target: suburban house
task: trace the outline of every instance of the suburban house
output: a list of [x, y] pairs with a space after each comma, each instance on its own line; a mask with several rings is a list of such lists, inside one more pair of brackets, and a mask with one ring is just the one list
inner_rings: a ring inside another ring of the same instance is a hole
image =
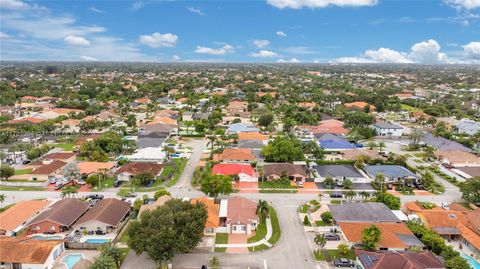
[[453, 129], [454, 129], [455, 132], [461, 134], [467, 134], [472, 136], [479, 132], [480, 132], [480, 123], [470, 120], [462, 120], [461, 122], [455, 125]]
[[204, 235], [209, 236], [214, 236], [219, 225], [219, 205], [215, 204], [214, 200], [209, 198], [203, 197], [199, 198], [189, 200], [193, 204], [198, 203], [202, 203], [204, 204], [207, 211], [207, 219], [205, 224]]
[[257, 182], [258, 178], [256, 173], [252, 166], [249, 164], [215, 164], [212, 168], [212, 173], [213, 175], [220, 174], [227, 176], [231, 176], [238, 175], [238, 178], [240, 182]]
[[359, 170], [350, 164], [340, 164], [336, 165], [318, 165], [314, 167], [320, 177], [322, 181], [327, 177], [331, 177], [338, 182], [344, 182], [342, 181], [348, 179], [355, 183], [364, 183], [368, 181], [368, 180], [365, 176], [361, 174]]
[[456, 150], [448, 151], [438, 150], [434, 152], [434, 156], [444, 164], [450, 165], [456, 167], [476, 166], [480, 166], [480, 157], [472, 153], [463, 151]]
[[227, 148], [220, 154], [216, 154], [212, 157], [214, 161], [219, 161], [227, 163], [248, 163], [252, 162], [256, 160], [255, 156], [253, 153], [252, 149]]
[[359, 102], [346, 103], [343, 105], [347, 108], [360, 109], [364, 109], [368, 106], [370, 111], [375, 111], [376, 109], [377, 108], [373, 105], [369, 105], [371, 104], [361, 101], [357, 101]]
[[387, 182], [395, 182], [406, 179], [415, 181], [419, 179], [419, 177], [405, 167], [397, 165], [367, 165], [364, 169], [367, 174], [372, 178], [376, 178], [376, 175], [381, 174], [385, 177]]
[[39, 240], [11, 237], [0, 236], [0, 268], [5, 269], [15, 269], [19, 268], [28, 269], [52, 269], [55, 261], [65, 250], [64, 242], [56, 240]]
[[345, 222], [366, 223], [401, 223], [400, 219], [383, 203], [373, 202], [367, 202], [363, 203], [345, 203], [341, 205], [336, 205], [332, 204], [328, 206], [333, 216], [336, 223]]
[[226, 133], [230, 134], [234, 134], [242, 132], [253, 132], [257, 133], [261, 130], [250, 124], [236, 123], [229, 125], [229, 126], [226, 131]]
[[298, 128], [301, 130], [307, 131], [313, 134], [332, 133], [330, 134], [346, 135], [348, 132], [348, 128], [347, 130], [344, 126], [344, 122], [334, 119], [326, 119], [328, 120], [323, 120], [318, 123], [318, 125], [314, 126], [299, 126]]
[[246, 111], [247, 109], [248, 104], [247, 102], [239, 101], [231, 101], [226, 108], [227, 111], [229, 115], [234, 115], [239, 114]]
[[343, 158], [346, 160], [355, 161], [362, 157], [372, 160], [385, 160], [386, 158], [380, 155], [377, 150], [357, 149], [354, 150], [342, 151]]
[[260, 140], [239, 140], [237, 146], [239, 148], [244, 148], [257, 149], [261, 149], [265, 146], [264, 141]]
[[77, 163], [77, 165], [80, 171], [81, 175], [86, 176], [88, 176], [96, 174], [110, 174], [112, 170], [113, 170], [117, 163], [115, 162], [96, 162], [84, 161], [86, 162], [81, 162]]
[[169, 195], [165, 195], [161, 196], [155, 201], [151, 203], [141, 205], [138, 213], [137, 218], [140, 218], [142, 214], [146, 211], [153, 210], [161, 206], [162, 206], [168, 201], [172, 199]]
[[82, 231], [86, 231], [90, 233], [100, 234], [104, 234], [109, 233], [116, 229], [121, 222], [123, 221], [130, 211], [130, 204], [126, 202], [117, 199], [111, 198], [101, 200], [97, 203], [90, 209], [74, 224], [73, 229]]
[[248, 140], [253, 140], [266, 141], [268, 140], [268, 136], [264, 135], [259, 132], [240, 132], [239, 131], [238, 136], [239, 141]]
[[227, 206], [226, 218], [224, 221], [228, 233], [238, 233], [250, 235], [256, 229], [259, 222], [258, 216], [256, 215], [257, 203], [253, 201], [239, 196], [235, 196], [227, 200]]
[[45, 208], [50, 204], [50, 201], [44, 200], [30, 200], [28, 201], [22, 201], [15, 204], [0, 214], [0, 235], [5, 235], [10, 236], [14, 235], [24, 227], [27, 223], [41, 212]]
[[375, 252], [362, 250], [354, 250], [357, 257], [357, 262], [361, 265], [363, 269], [391, 269], [395, 268], [422, 269], [445, 269], [443, 262], [438, 259], [432, 252], [394, 251], [379, 251]]
[[451, 170], [453, 171], [466, 179], [474, 177], [480, 177], [480, 166], [475, 166], [471, 167], [459, 167]]
[[163, 163], [166, 157], [166, 153], [164, 152], [162, 148], [156, 147], [144, 147], [146, 148], [142, 148], [138, 149], [132, 154], [128, 156], [125, 156], [129, 161], [134, 162], [150, 162]]
[[315, 138], [318, 140], [319, 146], [325, 150], [326, 151], [336, 151], [349, 150], [356, 149], [355, 145], [352, 144], [346, 140], [343, 136], [335, 134], [327, 133], [323, 133], [319, 134], [314, 134]]
[[140, 173], [147, 172], [153, 175], [154, 176], [159, 176], [163, 168], [163, 164], [144, 162], [129, 162], [117, 170], [114, 175], [116, 176], [118, 181], [129, 181], [135, 176]]
[[48, 154], [45, 156], [43, 158], [44, 161], [53, 161], [57, 160], [58, 161], [62, 161], [66, 163], [68, 163], [75, 160], [76, 158], [76, 153], [74, 152], [58, 152], [56, 153], [52, 153]]
[[59, 233], [69, 230], [73, 223], [77, 220], [88, 210], [89, 204], [78, 199], [72, 198], [68, 198], [66, 199], [62, 199], [55, 203], [49, 208], [38, 215], [28, 224], [28, 234], [40, 233], [51, 234]]
[[377, 132], [377, 136], [402, 136], [403, 134], [403, 127], [389, 122], [378, 122], [372, 125], [373, 129]]
[[304, 165], [288, 163], [268, 163], [263, 166], [263, 176], [268, 180], [273, 180], [278, 179], [285, 176], [291, 180], [300, 181], [305, 181], [309, 176], [308, 168]]
[[473, 151], [469, 148], [457, 142], [446, 139], [447, 138], [433, 136], [431, 133], [427, 133], [422, 137], [421, 142], [424, 144], [432, 147], [438, 150], [449, 151], [453, 150], [457, 150], [470, 152]]
[[48, 180], [50, 176], [51, 177], [61, 174], [63, 172], [63, 168], [67, 165], [67, 163], [62, 161], [56, 160], [47, 163], [42, 165], [35, 169], [30, 173], [30, 176], [32, 180]]
[[[408, 228], [404, 223], [375, 223], [375, 225], [381, 230], [381, 237], [377, 247], [381, 250], [407, 250], [413, 248], [423, 248], [424, 246], [421, 242]], [[364, 230], [373, 224], [370, 222], [337, 222], [349, 246], [357, 246], [362, 244], [362, 234]]]

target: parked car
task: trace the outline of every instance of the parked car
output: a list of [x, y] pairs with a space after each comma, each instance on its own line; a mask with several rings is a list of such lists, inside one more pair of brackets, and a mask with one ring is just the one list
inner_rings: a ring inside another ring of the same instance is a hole
[[126, 197], [131, 198], [135, 197], [138, 195], [136, 193], [130, 192], [128, 193], [127, 193]]
[[150, 180], [150, 182], [149, 180], [145, 187], [151, 187], [154, 183], [155, 181], [154, 180]]
[[355, 267], [355, 262], [351, 260], [344, 258], [338, 258], [340, 259], [335, 259], [334, 262], [333, 261], [335, 267]]
[[49, 184], [55, 184], [57, 181], [58, 180], [54, 177], [50, 177], [52, 178], [49, 178]]
[[446, 210], [449, 210], [449, 206], [448, 203], [444, 202], [442, 202], [441, 205], [442, 208]]
[[423, 184], [419, 183], [415, 182], [417, 183], [414, 183], [414, 185], [417, 189], [422, 190], [424, 190], [424, 188]]
[[332, 233], [324, 233], [323, 235], [327, 241], [338, 241], [340, 240], [340, 236], [338, 234]]
[[296, 183], [299, 188], [303, 188], [304, 184], [302, 181], [297, 181]]
[[335, 193], [331, 193], [330, 196], [332, 198], [343, 198], [343, 194], [338, 192], [333, 192]]
[[392, 183], [388, 183], [387, 185], [387, 189], [390, 190], [394, 189], [393, 188], [393, 184]]
[[24, 165], [30, 164], [32, 161], [30, 160], [25, 160], [21, 163]]
[[120, 186], [125, 182], [121, 181], [115, 181], [113, 185], [115, 187], [119, 187]]
[[100, 200], [102, 200], [104, 197], [104, 195], [96, 194], [93, 194], [85, 196], [85, 199]]
[[75, 180], [75, 183], [79, 185], [85, 185], [86, 183], [86, 181], [82, 179], [77, 179], [79, 180]]

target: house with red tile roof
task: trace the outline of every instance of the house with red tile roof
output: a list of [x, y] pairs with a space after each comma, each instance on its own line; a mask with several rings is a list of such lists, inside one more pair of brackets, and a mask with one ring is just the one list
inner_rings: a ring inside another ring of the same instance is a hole
[[75, 160], [77, 154], [74, 152], [54, 152], [56, 153], [51, 153], [44, 156], [43, 159], [45, 161], [55, 161], [53, 160], [62, 161], [68, 163]]
[[189, 201], [193, 204], [200, 203], [204, 204], [207, 211], [207, 219], [205, 224], [204, 235], [209, 236], [215, 236], [216, 232], [217, 227], [218, 229], [219, 223], [219, 205], [215, 203], [213, 199], [208, 198], [204, 197], [203, 197], [192, 199]]
[[151, 174], [156, 177], [157, 176], [159, 176], [163, 168], [162, 164], [146, 162], [130, 162], [119, 168], [115, 173], [115, 175], [119, 181], [129, 181], [135, 176], [140, 173], [147, 172]]
[[354, 250], [357, 257], [357, 262], [361, 264], [362, 268], [367, 269], [442, 269], [446, 269], [442, 262], [434, 254], [430, 252], [396, 251], [377, 251], [377, 252], [361, 250]]
[[255, 157], [253, 153], [252, 149], [245, 148], [239, 149], [241, 148], [227, 148], [220, 154], [216, 154], [212, 157], [214, 161], [219, 161], [227, 163], [249, 163], [255, 161]]
[[215, 164], [212, 168], [212, 173], [213, 175], [220, 174], [228, 176], [231, 176], [238, 175], [239, 181], [242, 182], [256, 182], [258, 181], [258, 177], [255, 171], [251, 165], [249, 164], [232, 164], [225, 163], [221, 164]]
[[227, 200], [227, 217], [225, 222], [227, 229], [228, 233], [241, 234], [245, 234], [250, 235], [253, 231], [257, 229], [259, 221], [258, 217], [256, 213], [257, 207], [257, 202], [238, 196], [234, 196]]
[[374, 105], [370, 105], [369, 103], [361, 101], [357, 101], [359, 102], [346, 103], [343, 105], [347, 108], [365, 109], [365, 107], [369, 106], [371, 112], [376, 110], [376, 107]]
[[94, 162], [87, 161], [83, 162], [79, 162], [77, 165], [80, 170], [81, 175], [87, 175], [87, 176], [100, 173], [110, 174], [112, 170], [116, 165], [118, 163], [114, 162]]
[[40, 118], [26, 117], [28, 118], [14, 119], [10, 120], [6, 123], [11, 124], [37, 124], [46, 121], [45, 119]]
[[67, 164], [67, 163], [62, 161], [56, 160], [52, 161], [50, 161], [44, 164], [33, 170], [30, 174], [31, 179], [34, 180], [48, 180], [50, 176], [51, 177], [58, 175], [62, 173], [63, 169]]
[[32, 219], [36, 216], [52, 202], [45, 200], [30, 200], [28, 201], [22, 201], [15, 204], [0, 214], [0, 235], [5, 235], [9, 236], [13, 235], [20, 230]]
[[64, 242], [59, 240], [40, 240], [0, 236], [0, 263], [1, 268], [41, 268], [52, 269], [55, 261], [65, 250]]

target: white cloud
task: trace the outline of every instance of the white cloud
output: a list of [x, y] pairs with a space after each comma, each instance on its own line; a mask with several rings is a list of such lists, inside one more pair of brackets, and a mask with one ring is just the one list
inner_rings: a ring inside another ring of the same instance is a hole
[[300, 63], [301, 61], [295, 58], [290, 58], [292, 59], [286, 59], [288, 60], [282, 59], [277, 60], [277, 62], [282, 63]]
[[94, 57], [86, 56], [81, 56], [80, 58], [85, 61], [98, 61], [98, 59]]
[[[267, 3], [275, 7], [282, 9], [287, 8], [300, 9], [305, 7], [308, 8], [324, 8], [330, 6], [335, 6], [344, 7], [349, 6], [353, 7], [368, 6], [372, 6], [377, 4], [379, 2], [376, 0], [267, 0]], [[476, 1], [472, 0], [470, 1]]]
[[11, 37], [9, 35], [5, 33], [0, 31], [0, 39], [5, 39]]
[[318, 52], [314, 49], [309, 47], [303, 46], [293, 46], [295, 47], [290, 47], [282, 48], [281, 51], [286, 53], [293, 54], [315, 54]]
[[68, 44], [74, 46], [90, 46], [90, 41], [89, 41], [83, 37], [79, 36], [69, 35], [64, 38], [64, 41]]
[[20, 9], [24, 9], [29, 7], [29, 5], [19, 0], [0, 0], [0, 8], [3, 9], [13, 9], [11, 10]]
[[479, 60], [480, 60], [480, 42], [471, 42], [463, 46], [465, 55], [468, 59]]
[[193, 13], [195, 13], [199, 15], [204, 16], [205, 14], [198, 8], [191, 7], [187, 7], [187, 11], [188, 10]]
[[257, 39], [252, 41], [253, 45], [254, 45], [259, 48], [264, 48], [270, 45], [270, 41], [268, 40], [263, 40]]
[[101, 14], [106, 12], [95, 7], [90, 7], [88, 10], [92, 12], [98, 13]]
[[145, 3], [140, 1], [141, 2], [136, 2], [132, 4], [131, 9], [135, 11], [142, 9], [146, 4]]
[[266, 50], [260, 50], [260, 51], [248, 54], [252, 57], [265, 58], [273, 58], [281, 56], [277, 53], [272, 51]]
[[445, 4], [446, 3], [453, 6], [457, 8], [470, 9], [480, 8], [480, 0], [445, 0]]
[[288, 35], [286, 34], [282, 31], [277, 31], [276, 34], [277, 36], [281, 37], [285, 37]]
[[177, 55], [173, 55], [172, 58], [174, 61], [177, 61], [181, 59], [181, 57]]
[[236, 52], [235, 51], [234, 47], [228, 44], [225, 44], [225, 45], [219, 48], [214, 48], [199, 46], [197, 46], [195, 51], [193, 52], [200, 54], [220, 55], [224, 55], [228, 54]]
[[171, 33], [161, 34], [157, 32], [156, 32], [150, 35], [141, 35], [139, 39], [139, 42], [145, 45], [149, 46], [153, 48], [169, 47], [173, 47], [177, 44], [178, 36]]
[[409, 52], [401, 52], [387, 48], [381, 48], [374, 50], [367, 50], [359, 57], [344, 57], [336, 59], [331, 62], [346, 63], [420, 63], [427, 64], [450, 63], [454, 60], [449, 59], [445, 53], [440, 52], [441, 48], [437, 41], [430, 39], [431, 40], [424, 41], [414, 44]]

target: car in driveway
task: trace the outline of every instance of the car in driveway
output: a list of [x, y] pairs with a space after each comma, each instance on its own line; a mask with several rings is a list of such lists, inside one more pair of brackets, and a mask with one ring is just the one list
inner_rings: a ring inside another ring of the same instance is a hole
[[104, 195], [96, 194], [93, 194], [85, 196], [85, 199], [100, 200], [102, 200], [104, 197]]
[[129, 198], [133, 198], [137, 196], [137, 194], [133, 192], [130, 192], [126, 194], [125, 197]]
[[335, 267], [339, 267], [341, 268], [348, 267], [352, 268], [355, 267], [355, 262], [351, 260], [344, 258], [338, 258], [340, 259], [335, 259], [333, 263]]
[[299, 188], [303, 188], [304, 184], [302, 181], [297, 181], [296, 183]]
[[323, 235], [326, 240], [329, 241], [338, 241], [340, 240], [340, 236], [338, 234], [332, 233], [324, 233]]
[[339, 192], [334, 192], [330, 194], [330, 197], [333, 198], [343, 198], [343, 194]]
[[125, 182], [123, 181], [115, 181], [113, 185], [115, 187], [119, 187]]

